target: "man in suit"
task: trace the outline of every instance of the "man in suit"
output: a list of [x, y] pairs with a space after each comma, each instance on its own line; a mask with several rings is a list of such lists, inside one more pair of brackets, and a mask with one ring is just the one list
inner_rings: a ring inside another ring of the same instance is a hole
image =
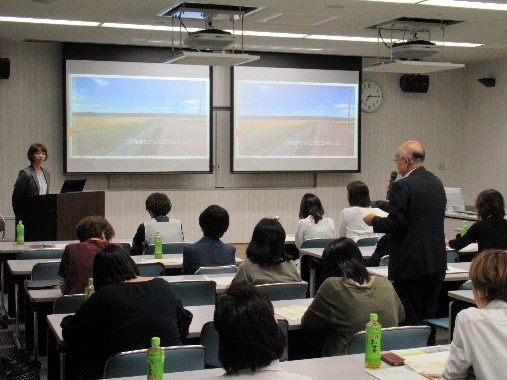
[[445, 277], [446, 267], [446, 255], [444, 229], [446, 198], [442, 182], [433, 174], [424, 168], [425, 151], [420, 143], [414, 140], [405, 142], [396, 150], [395, 159], [398, 173], [403, 177], [389, 186], [389, 215], [383, 218], [370, 213], [363, 218], [366, 223], [373, 226], [374, 232], [391, 234], [389, 269], [389, 278], [394, 282], [394, 286], [405, 309], [405, 325], [420, 325], [423, 319], [435, 316], [441, 285]]
[[191, 245], [184, 247], [183, 254], [183, 274], [194, 274], [199, 267], [206, 266], [216, 266], [235, 265], [235, 254], [236, 250], [234, 246], [228, 244], [224, 244], [220, 239], [227, 230], [229, 225], [229, 214], [225, 209], [217, 205], [210, 205], [201, 214], [199, 218], [199, 223], [204, 235], [199, 241]]

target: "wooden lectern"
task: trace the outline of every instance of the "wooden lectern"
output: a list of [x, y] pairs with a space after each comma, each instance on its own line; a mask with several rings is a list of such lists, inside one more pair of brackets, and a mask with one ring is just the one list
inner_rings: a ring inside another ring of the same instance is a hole
[[76, 240], [76, 226], [79, 221], [85, 217], [93, 215], [99, 215], [104, 216], [105, 212], [105, 191], [96, 191], [92, 192], [81, 192], [54, 194], [22, 197], [19, 201], [19, 212], [18, 219], [23, 221], [25, 233], [25, 241], [51, 241]]

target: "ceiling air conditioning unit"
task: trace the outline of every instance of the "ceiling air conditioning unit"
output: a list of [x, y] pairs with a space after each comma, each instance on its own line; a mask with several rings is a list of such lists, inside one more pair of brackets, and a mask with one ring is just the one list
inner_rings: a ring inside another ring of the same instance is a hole
[[394, 43], [392, 47], [392, 54], [393, 58], [398, 59], [415, 60], [419, 60], [437, 53], [440, 51], [440, 47], [429, 41], [421, 40], [412, 40], [407, 42]]
[[217, 29], [207, 29], [191, 33], [189, 33], [188, 37], [184, 41], [184, 45], [189, 48], [196, 50], [219, 51], [233, 44], [235, 40], [234, 35], [228, 32]]

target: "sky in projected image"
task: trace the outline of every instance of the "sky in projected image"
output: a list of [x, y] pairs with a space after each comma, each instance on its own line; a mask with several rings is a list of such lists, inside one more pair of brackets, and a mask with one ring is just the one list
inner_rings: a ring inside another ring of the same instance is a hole
[[356, 118], [357, 108], [355, 93], [357, 86], [338, 84], [284, 83], [251, 81], [241, 81], [238, 87], [239, 93], [239, 112], [240, 116], [299, 117], [303, 116], [318, 117], [345, 118], [349, 117]]
[[182, 79], [129, 77], [86, 75], [72, 75], [71, 112], [86, 113], [84, 112], [105, 113], [174, 113], [191, 115], [208, 114], [208, 86], [207, 81], [200, 79], [193, 80], [188, 78]]

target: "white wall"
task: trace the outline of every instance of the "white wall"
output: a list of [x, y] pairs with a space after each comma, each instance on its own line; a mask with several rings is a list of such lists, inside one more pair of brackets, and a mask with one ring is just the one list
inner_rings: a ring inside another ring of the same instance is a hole
[[[196, 241], [201, 235], [198, 225], [198, 215], [208, 204], [217, 203], [228, 209], [231, 216], [231, 225], [223, 240], [229, 242], [248, 242], [255, 223], [263, 216], [279, 215], [287, 233], [294, 233], [298, 217], [299, 202], [304, 192], [314, 192], [321, 198], [328, 215], [336, 220], [341, 209], [346, 206], [345, 187], [352, 180], [362, 180], [369, 185], [372, 199], [384, 199], [384, 186], [391, 171], [395, 169], [393, 158], [396, 147], [406, 139], [418, 139], [424, 144], [427, 154], [426, 168], [436, 173], [448, 186], [469, 186], [472, 190], [464, 189], [468, 200], [476, 191], [477, 184], [462, 178], [463, 164], [476, 167], [475, 172], [486, 178], [485, 168], [492, 173], [489, 177], [500, 177], [502, 166], [496, 166], [502, 151], [497, 149], [494, 155], [483, 155], [490, 165], [482, 168], [468, 153], [473, 143], [460, 139], [486, 140], [483, 132], [470, 136], [472, 128], [468, 126], [466, 135], [462, 130], [471, 116], [466, 108], [468, 104], [469, 69], [430, 74], [430, 88], [428, 94], [411, 94], [402, 92], [398, 84], [400, 75], [364, 73], [362, 78], [376, 81], [384, 90], [384, 103], [377, 113], [362, 114], [362, 173], [354, 174], [341, 173], [325, 174], [250, 175], [228, 174], [228, 166], [228, 69], [215, 69], [215, 74], [223, 83], [215, 87], [215, 97], [222, 108], [214, 112], [217, 141], [216, 159], [221, 169], [212, 174], [194, 175], [102, 175], [88, 176], [86, 190], [106, 190], [106, 216], [113, 224], [119, 237], [132, 237], [138, 225], [148, 217], [143, 205], [146, 196], [154, 190], [167, 192], [173, 203], [172, 216], [183, 221], [186, 239]], [[62, 97], [61, 50], [58, 44], [0, 42], [0, 56], [11, 59], [11, 79], [0, 81], [0, 148], [1, 154], [0, 213], [12, 218], [11, 198], [12, 188], [19, 170], [28, 165], [26, 151], [31, 143], [38, 141], [48, 146], [49, 159], [45, 167], [52, 172], [51, 192], [57, 192], [63, 182], [62, 168], [63, 104]], [[472, 125], [482, 124], [479, 120], [492, 117], [499, 112], [490, 110], [485, 116], [474, 114]], [[505, 128], [495, 132], [495, 138], [505, 137]], [[437, 170], [437, 162], [445, 163], [445, 170]], [[484, 150], [486, 142], [474, 151], [475, 155]], [[488, 130], [502, 123], [488, 122]], [[505, 103], [507, 96], [504, 92], [501, 102]], [[503, 140], [496, 140], [496, 147], [500, 146]], [[484, 98], [491, 98], [486, 91]]]

